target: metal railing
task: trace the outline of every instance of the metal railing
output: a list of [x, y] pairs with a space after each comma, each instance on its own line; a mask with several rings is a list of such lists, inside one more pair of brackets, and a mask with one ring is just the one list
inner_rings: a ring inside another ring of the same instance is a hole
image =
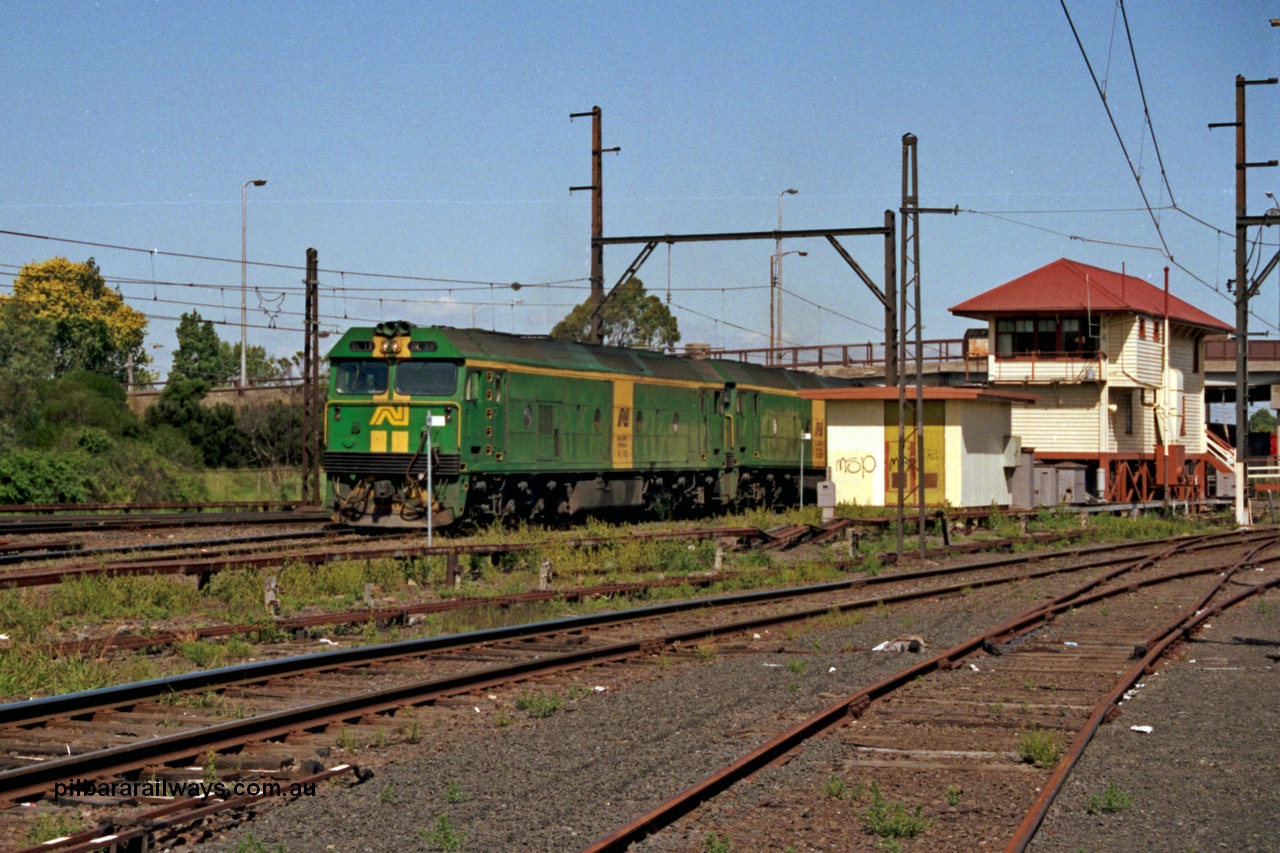
[[[883, 343], [868, 342], [853, 344], [840, 344], [710, 351], [709, 357], [770, 366], [803, 369], [846, 367], [884, 368], [885, 360], [885, 347]], [[970, 352], [966, 339], [939, 339], [921, 342], [922, 360], [926, 366], [937, 368], [944, 364], [964, 363], [966, 371], [976, 369], [979, 373], [985, 366], [987, 355], [986, 351]], [[915, 343], [909, 341], [904, 366], [908, 371], [915, 359]]]

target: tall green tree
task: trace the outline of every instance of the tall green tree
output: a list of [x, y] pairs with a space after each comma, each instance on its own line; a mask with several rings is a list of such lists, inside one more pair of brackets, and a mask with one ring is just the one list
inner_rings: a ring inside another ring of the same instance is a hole
[[[241, 344], [237, 343], [233, 345], [221, 340], [212, 322], [203, 319], [197, 311], [182, 314], [176, 332], [179, 345], [174, 354], [171, 378], [198, 379], [215, 386], [239, 378]], [[272, 381], [286, 378], [291, 374], [293, 363], [288, 357], [275, 358], [268, 356], [264, 347], [259, 345], [250, 345], [247, 350], [246, 373], [250, 382]]]
[[1277, 420], [1273, 413], [1268, 409], [1264, 408], [1260, 408], [1252, 414], [1249, 420], [1249, 426], [1250, 432], [1259, 433], [1275, 433], [1277, 430]]
[[12, 310], [43, 327], [47, 335], [50, 373], [55, 377], [76, 369], [83, 369], [126, 381], [130, 360], [139, 371], [150, 361], [143, 346], [147, 324], [145, 316], [127, 305], [119, 292], [108, 287], [93, 257], [82, 263], [72, 262], [62, 256], [24, 265], [13, 283], [13, 295], [0, 298], [0, 309]]
[[50, 324], [37, 316], [32, 306], [11, 299], [0, 299], [0, 423], [13, 425], [17, 420], [33, 416], [42, 395], [44, 385], [52, 375], [52, 353], [50, 343]]
[[231, 348], [220, 339], [212, 322], [202, 318], [197, 310], [181, 315], [176, 331], [178, 346], [174, 351], [170, 379], [179, 378], [196, 379], [215, 384], [225, 381], [238, 369], [238, 360], [233, 367]]
[[[602, 342], [617, 346], [652, 348], [665, 348], [673, 346], [681, 339], [676, 319], [658, 297], [647, 293], [640, 278], [632, 277], [617, 288], [605, 304], [602, 313]], [[589, 333], [593, 307], [589, 299], [577, 306], [551, 330], [550, 337], [562, 340], [585, 341]]]

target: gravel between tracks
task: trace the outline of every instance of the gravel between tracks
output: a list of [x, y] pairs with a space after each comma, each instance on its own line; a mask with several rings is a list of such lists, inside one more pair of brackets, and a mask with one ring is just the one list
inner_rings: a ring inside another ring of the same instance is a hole
[[[851, 651], [906, 632], [928, 636], [936, 650], [1027, 606], [1058, 585], [1036, 580], [959, 599], [893, 608], [891, 616], [869, 614], [862, 623], [784, 638], [777, 631], [759, 641], [763, 654], [722, 653], [713, 661], [686, 660], [663, 672], [657, 666], [599, 667], [568, 678], [557, 688], [607, 686], [607, 692], [587, 694], [542, 721], [513, 708], [519, 687], [495, 691], [496, 701], [484, 696], [458, 704], [448, 721], [424, 731], [422, 744], [357, 755], [355, 759], [387, 763], [364, 785], [334, 785], [285, 807], [271, 809], [199, 849], [258, 849], [248, 838], [291, 852], [340, 850], [573, 851], [633, 818], [830, 701], [910, 663], [906, 656]], [[1280, 646], [1235, 644], [1233, 636], [1280, 643], [1280, 591], [1215, 618], [1211, 627], [1154, 675], [1114, 722], [1102, 728], [1072, 775], [1033, 844], [1032, 851], [1186, 850], [1280, 850], [1280, 756], [1273, 740], [1280, 718], [1274, 701]], [[859, 805], [851, 803], [847, 815], [826, 816], [817, 830], [752, 847], [749, 839], [735, 839], [734, 850], [851, 850]], [[804, 767], [822, 763], [827, 740], [807, 745], [804, 760], [764, 770], [755, 781], [785, 799], [802, 780]], [[645, 851], [701, 851], [704, 838], [676, 826], [636, 847]], [[1088, 814], [1088, 801], [1110, 782], [1132, 797], [1133, 806], [1116, 814]], [[719, 813], [731, 829], [735, 808], [753, 807], [730, 791], [704, 809], [712, 825]], [[463, 842], [455, 849], [429, 835], [441, 816]], [[929, 850], [931, 838], [903, 841], [903, 850]], [[1008, 839], [993, 837], [979, 849], [1000, 849]], [[1154, 725], [1150, 736], [1130, 731], [1129, 725]], [[498, 714], [510, 714], [512, 725], [494, 727]], [[786, 665], [801, 659], [806, 665], [801, 674]]]
[[[936, 650], [954, 643], [1003, 616], [1025, 609], [1042, 588], [1034, 581], [991, 592], [976, 609], [928, 602], [894, 608], [890, 614], [868, 614], [862, 623], [784, 638], [778, 630], [756, 642], [772, 654], [719, 654], [714, 661], [682, 663], [656, 677], [622, 687], [612, 666], [585, 671], [577, 683], [611, 688], [576, 701], [550, 717], [535, 722], [522, 712], [510, 711], [517, 723], [506, 728], [480, 727], [466, 718], [487, 718], [463, 706], [453, 726], [428, 732], [418, 750], [404, 749], [368, 783], [352, 788], [331, 787], [287, 807], [271, 810], [207, 848], [232, 850], [249, 836], [290, 851], [441, 849], [425, 837], [442, 815], [465, 840], [462, 851], [572, 851], [634, 818], [781, 730], [846, 694], [908, 665], [916, 656], [841, 650], [851, 646], [863, 649], [906, 632], [926, 636]], [[450, 779], [455, 780], [462, 802], [451, 803], [444, 793]], [[497, 700], [509, 706], [517, 691], [505, 691]]]
[[[1102, 727], [1067, 781], [1030, 848], [1033, 853], [1142, 850], [1177, 851], [1280, 851], [1280, 747], [1275, 740], [1280, 728], [1280, 663], [1270, 657], [1280, 654], [1280, 592], [1272, 591], [1219, 615], [1168, 664], [1144, 680], [1144, 686], [1113, 722]], [[1119, 812], [1090, 814], [1088, 808], [1092, 796], [1102, 796], [1109, 782], [1132, 799], [1131, 807]], [[1133, 725], [1153, 726], [1150, 735], [1131, 731]], [[1271, 645], [1242, 644], [1234, 638], [1251, 638]]]

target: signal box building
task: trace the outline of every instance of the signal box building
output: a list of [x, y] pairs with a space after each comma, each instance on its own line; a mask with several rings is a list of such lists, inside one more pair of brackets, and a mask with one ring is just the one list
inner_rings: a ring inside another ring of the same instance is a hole
[[989, 334], [988, 381], [991, 388], [1032, 394], [1038, 402], [1012, 409], [1011, 431], [1041, 464], [1084, 463], [1094, 472], [1088, 485], [1097, 498], [1121, 502], [1204, 497], [1209, 468], [1229, 472], [1235, 451], [1207, 430], [1204, 401], [1204, 337], [1233, 331], [1231, 326], [1175, 297], [1163, 289], [1126, 274], [1061, 259], [950, 308], [955, 315], [987, 321]]

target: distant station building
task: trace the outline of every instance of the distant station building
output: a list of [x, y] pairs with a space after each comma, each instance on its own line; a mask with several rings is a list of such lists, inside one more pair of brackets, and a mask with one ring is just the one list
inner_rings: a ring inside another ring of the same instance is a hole
[[1011, 428], [1013, 406], [1035, 403], [1029, 395], [978, 388], [924, 387], [924, 459], [917, 460], [915, 388], [909, 388], [904, 464], [898, 460], [898, 388], [881, 386], [807, 389], [799, 392], [801, 398], [825, 401], [827, 463], [837, 502], [869, 506], [896, 506], [898, 477], [906, 476], [907, 503], [916, 504], [916, 491], [922, 477], [925, 505], [950, 505], [954, 507], [988, 507], [993, 503], [1006, 507], [1012, 503], [1012, 489], [1022, 455]]
[[1210, 467], [1228, 473], [1234, 463], [1234, 450], [1206, 429], [1204, 337], [1233, 331], [1232, 327], [1141, 279], [1063, 258], [952, 307], [951, 313], [988, 322], [987, 384], [991, 389], [1027, 393], [1037, 402], [1012, 408], [1010, 429], [1033, 454], [1038, 466], [1088, 467], [1087, 489], [1097, 498], [1123, 502], [1204, 497]]

